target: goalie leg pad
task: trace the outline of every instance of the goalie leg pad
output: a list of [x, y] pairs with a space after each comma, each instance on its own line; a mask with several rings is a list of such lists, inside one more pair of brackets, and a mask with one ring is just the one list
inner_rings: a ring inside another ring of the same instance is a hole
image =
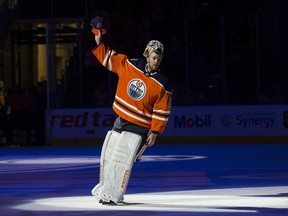
[[110, 155], [106, 149], [106, 151], [104, 159], [104, 163], [102, 177], [102, 185], [94, 194], [98, 199], [107, 202], [113, 201], [115, 203], [122, 201], [129, 181], [130, 175], [135, 158], [138, 149], [142, 140], [141, 136], [127, 131], [123, 131], [118, 138]]
[[105, 158], [110, 158], [113, 152], [113, 150], [115, 147], [115, 145], [120, 135], [121, 134], [115, 131], [111, 130], [107, 132], [102, 148], [101, 152], [100, 163], [99, 182], [91, 191], [92, 195], [96, 196], [98, 190], [98, 192], [100, 191], [104, 181], [104, 174], [103, 176], [104, 170]]

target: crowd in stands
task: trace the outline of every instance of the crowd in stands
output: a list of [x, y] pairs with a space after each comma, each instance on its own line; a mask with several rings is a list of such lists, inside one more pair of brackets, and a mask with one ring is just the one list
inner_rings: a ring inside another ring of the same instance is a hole
[[44, 83], [39, 83], [36, 85], [26, 81], [23, 87], [16, 85], [12, 88], [4, 88], [6, 87], [1, 88], [2, 102], [0, 102], [0, 108], [1, 112], [0, 117], [0, 146], [20, 146], [41, 145], [45, 145], [45, 110], [46, 106], [45, 95], [45, 88]]

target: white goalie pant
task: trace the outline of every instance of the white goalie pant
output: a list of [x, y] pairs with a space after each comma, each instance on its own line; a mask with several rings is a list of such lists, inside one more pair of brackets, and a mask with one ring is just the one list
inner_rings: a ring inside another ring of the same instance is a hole
[[98, 200], [102, 200], [106, 202], [112, 201], [115, 203], [121, 202], [124, 198], [123, 198], [126, 191], [132, 168], [138, 149], [142, 140], [141, 136], [130, 132], [124, 131], [121, 133], [115, 132], [117, 131], [109, 130], [107, 134], [104, 141], [101, 153], [100, 166], [99, 183], [93, 188], [91, 192]]

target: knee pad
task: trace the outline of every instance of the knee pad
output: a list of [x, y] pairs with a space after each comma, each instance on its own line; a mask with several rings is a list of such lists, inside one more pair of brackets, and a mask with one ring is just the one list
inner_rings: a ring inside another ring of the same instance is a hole
[[[123, 131], [119, 136], [119, 132], [115, 137], [113, 133], [110, 137], [107, 146], [101, 153], [102, 170], [100, 176], [100, 183], [92, 190], [92, 194], [97, 197], [97, 198], [107, 202], [112, 201], [116, 203], [123, 199], [127, 186], [129, 181], [130, 175], [137, 151], [139, 147], [142, 140], [141, 136], [127, 131]], [[115, 138], [118, 140], [115, 142]], [[103, 156], [103, 163], [102, 161]]]
[[91, 190], [92, 195], [95, 195], [97, 190], [99, 190], [100, 187], [103, 186], [104, 174], [103, 176], [104, 168], [105, 158], [110, 158], [116, 143], [120, 135], [121, 134], [113, 130], [109, 130], [111, 131], [108, 131], [104, 140], [103, 145], [101, 151], [100, 162], [99, 179], [99, 183]]

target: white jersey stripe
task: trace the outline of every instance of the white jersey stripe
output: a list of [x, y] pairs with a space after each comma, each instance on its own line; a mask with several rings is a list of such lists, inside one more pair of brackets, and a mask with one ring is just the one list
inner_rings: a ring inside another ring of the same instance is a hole
[[152, 116], [153, 115], [149, 114], [137, 109], [137, 108], [128, 103], [127, 102], [116, 95], [115, 98], [120, 101], [120, 102], [124, 104], [128, 107], [141, 114], [151, 118]]
[[169, 118], [164, 118], [153, 115], [152, 118], [155, 119], [162, 121], [163, 121], [167, 122]]
[[157, 113], [170, 114], [170, 111], [158, 110], [153, 110], [153, 112]]
[[125, 114], [131, 117], [132, 118], [136, 119], [147, 124], [151, 124], [151, 121], [148, 121], [138, 117], [126, 111], [120, 107], [114, 102], [113, 105], [119, 110]]

